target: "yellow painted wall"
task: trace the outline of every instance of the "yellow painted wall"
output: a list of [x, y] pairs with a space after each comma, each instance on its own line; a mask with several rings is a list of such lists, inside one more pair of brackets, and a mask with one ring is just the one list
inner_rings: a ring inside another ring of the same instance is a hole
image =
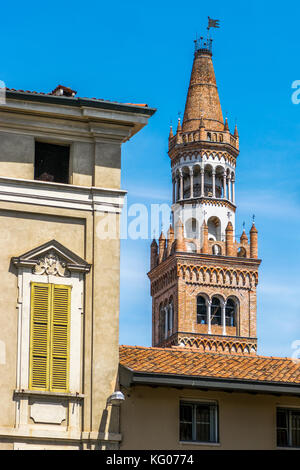
[[54, 215], [44, 215], [12, 210], [0, 210], [0, 251], [0, 300], [0, 341], [5, 343], [6, 364], [0, 364], [1, 379], [0, 384], [0, 403], [6, 403], [6, 406], [0, 406], [0, 426], [13, 426], [15, 419], [15, 404], [12, 399], [16, 384], [18, 318], [17, 301], [18, 294], [17, 281], [17, 270], [11, 263], [11, 257], [20, 255], [49, 241], [55, 239], [80, 256], [84, 256], [85, 240], [85, 223], [84, 219], [67, 218]]
[[[123, 390], [126, 396], [126, 400], [121, 406], [121, 428], [123, 439], [121, 446], [122, 450], [135, 449], [172, 449], [177, 450], [200, 449], [276, 449], [276, 405], [300, 407], [300, 398], [286, 397], [260, 394], [256, 395], [243, 393], [232, 393], [169, 388], [160, 387], [156, 388], [141, 386], [137, 386], [127, 391]], [[181, 399], [185, 400], [192, 399], [217, 401], [219, 408], [219, 445], [212, 445], [185, 444], [179, 442], [179, 404]]]

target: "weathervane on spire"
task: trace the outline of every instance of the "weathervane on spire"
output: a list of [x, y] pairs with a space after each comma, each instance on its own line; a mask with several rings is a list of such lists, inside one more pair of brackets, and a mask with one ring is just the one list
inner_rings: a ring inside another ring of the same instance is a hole
[[207, 40], [203, 37], [198, 38], [198, 35], [196, 35], [196, 38], [194, 42], [195, 44], [195, 52], [199, 51], [207, 51], [212, 52], [212, 40], [209, 36], [209, 32], [211, 28], [218, 28], [220, 27], [219, 22], [219, 20], [208, 17], [207, 36]]
[[220, 27], [219, 22], [219, 20], [215, 19], [213, 19], [208, 16], [208, 25], [207, 29], [208, 33], [207, 38], [209, 42], [209, 32], [210, 28], [218, 28]]
[[208, 30], [213, 27], [215, 28], [219, 28], [220, 27], [219, 22], [219, 20], [215, 19], [213, 19], [208, 16], [208, 25], [207, 30]]

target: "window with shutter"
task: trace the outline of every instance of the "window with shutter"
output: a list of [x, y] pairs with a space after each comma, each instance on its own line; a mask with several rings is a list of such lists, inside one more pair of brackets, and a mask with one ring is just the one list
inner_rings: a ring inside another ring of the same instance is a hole
[[69, 360], [68, 356], [69, 346], [69, 324], [70, 302], [70, 286], [53, 285], [52, 304], [51, 338], [50, 369], [50, 389], [54, 391], [63, 391], [68, 389], [68, 366]]
[[44, 284], [33, 283], [31, 287], [31, 327], [30, 350], [30, 389], [45, 390], [48, 388], [49, 380], [49, 340], [50, 320], [51, 292], [50, 285]]
[[31, 328], [30, 351], [30, 388], [35, 390], [68, 391], [69, 359], [69, 341], [70, 319], [70, 304], [71, 286], [36, 283], [32, 283], [31, 290]]

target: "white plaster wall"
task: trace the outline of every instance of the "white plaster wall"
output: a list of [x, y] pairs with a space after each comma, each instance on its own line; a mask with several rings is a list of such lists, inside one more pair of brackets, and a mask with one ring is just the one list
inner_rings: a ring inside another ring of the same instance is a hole
[[[221, 207], [213, 205], [207, 204], [202, 204], [186, 204], [182, 205], [178, 204], [174, 204], [172, 208], [174, 215], [174, 225], [176, 228], [179, 217], [186, 227], [186, 222], [192, 218], [196, 219], [198, 223], [198, 235], [194, 238], [201, 238], [201, 230], [204, 220], [205, 216], [206, 223], [210, 217], [214, 216], [219, 218], [221, 225], [221, 241], [225, 241], [225, 231], [229, 220], [230, 220], [235, 231], [235, 212], [227, 207]], [[185, 236], [187, 236], [186, 231], [185, 232]]]

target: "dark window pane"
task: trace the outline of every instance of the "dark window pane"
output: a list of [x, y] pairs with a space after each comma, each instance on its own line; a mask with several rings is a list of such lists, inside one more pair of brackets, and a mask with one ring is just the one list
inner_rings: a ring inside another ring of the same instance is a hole
[[279, 429], [278, 427], [277, 432], [277, 446], [281, 447], [285, 447], [288, 446], [288, 431], [285, 429]]
[[295, 411], [291, 411], [291, 415], [292, 439], [291, 445], [295, 447], [300, 447], [300, 412]]
[[193, 423], [192, 425], [193, 417], [193, 405], [191, 404], [181, 404], [180, 407], [180, 440], [185, 441], [189, 441], [193, 440]]
[[300, 430], [292, 430], [292, 441], [291, 445], [294, 447], [300, 447]]
[[219, 299], [215, 297], [212, 299], [211, 312], [211, 324], [221, 325], [221, 304]]
[[209, 424], [205, 424], [201, 423], [203, 424], [197, 424], [196, 427], [196, 440], [200, 442], [210, 442], [210, 426]]
[[206, 324], [207, 322], [207, 309], [205, 300], [202, 296], [198, 296], [197, 299], [197, 323], [200, 324]]
[[198, 405], [196, 409], [196, 439], [197, 441], [208, 442], [210, 441], [210, 406], [208, 405]]
[[226, 303], [225, 312], [226, 322], [226, 326], [235, 326], [235, 316], [236, 318], [235, 311], [235, 304], [233, 300], [232, 299], [228, 299]]
[[69, 159], [70, 147], [38, 142], [35, 142], [35, 158], [34, 179], [44, 181], [67, 183], [69, 182]]
[[278, 409], [277, 412], [277, 427], [280, 428], [287, 428], [288, 426], [288, 415], [286, 411]]
[[210, 406], [208, 405], [198, 405], [196, 409], [196, 421], [198, 422], [209, 423], [210, 419]]
[[202, 442], [211, 442], [215, 441], [215, 413], [216, 407], [211, 405], [206, 405], [197, 405], [196, 410], [196, 440]]
[[180, 440], [183, 441], [191, 441], [193, 440], [192, 431], [192, 423], [180, 423]]
[[296, 410], [288, 409], [277, 409], [277, 445], [281, 447], [300, 447], [300, 411]]
[[193, 406], [188, 404], [181, 404], [180, 409], [180, 419], [181, 421], [185, 421], [192, 422], [193, 408]]

